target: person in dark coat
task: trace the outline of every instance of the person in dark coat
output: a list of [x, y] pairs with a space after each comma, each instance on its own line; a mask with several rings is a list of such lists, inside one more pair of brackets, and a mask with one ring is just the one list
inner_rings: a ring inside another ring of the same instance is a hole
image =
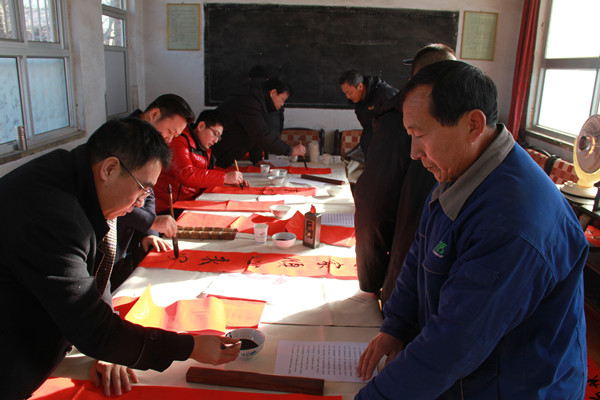
[[[5, 225], [0, 242], [0, 305], [3, 318], [0, 340], [3, 345], [3, 362], [6, 367], [0, 377], [3, 399], [25, 399], [39, 387], [61, 361], [73, 345], [90, 357], [133, 368], [163, 371], [175, 360], [194, 359], [201, 362], [217, 364], [234, 360], [239, 352], [239, 344], [222, 351], [221, 344], [236, 342], [226, 337], [201, 335], [194, 336], [139, 326], [120, 318], [103, 299], [96, 275], [100, 266], [96, 262], [99, 243], [109, 230], [108, 220], [113, 220], [140, 205], [157, 179], [162, 167], [170, 163], [169, 148], [158, 132], [149, 124], [134, 118], [106, 122], [82, 145], [71, 151], [56, 150], [31, 161], [0, 178], [0, 208], [11, 211], [2, 219]], [[119, 375], [123, 378], [130, 372], [123, 369]]]
[[213, 146], [217, 166], [224, 168], [231, 166], [235, 160], [241, 159], [246, 153], [250, 152], [251, 161], [255, 164], [259, 164], [263, 160], [259, 157], [262, 152], [266, 152], [278, 155], [301, 156], [305, 154], [306, 148], [300, 144], [293, 147], [287, 144], [278, 137], [270, 134], [266, 119], [268, 113], [281, 109], [291, 93], [291, 88], [283, 81], [276, 79], [269, 79], [265, 81], [250, 81], [243, 84], [240, 89], [224, 101], [217, 109], [223, 115], [225, 124], [222, 140]]

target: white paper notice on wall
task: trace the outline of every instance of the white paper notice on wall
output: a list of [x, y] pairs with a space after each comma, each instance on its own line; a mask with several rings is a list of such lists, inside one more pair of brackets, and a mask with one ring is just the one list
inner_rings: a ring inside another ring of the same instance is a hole
[[[367, 342], [320, 342], [280, 340], [278, 344], [275, 369], [274, 373], [278, 375], [284, 375], [323, 379], [327, 381], [348, 382], [363, 382], [357, 375], [356, 370], [360, 356], [367, 346]], [[373, 376], [377, 374], [376, 369]]]

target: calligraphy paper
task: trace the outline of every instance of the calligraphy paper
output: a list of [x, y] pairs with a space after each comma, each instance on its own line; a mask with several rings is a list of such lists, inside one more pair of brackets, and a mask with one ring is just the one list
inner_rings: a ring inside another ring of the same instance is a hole
[[592, 400], [600, 398], [600, 369], [596, 363], [592, 360], [588, 353], [587, 367], [588, 365], [588, 376], [586, 388], [585, 393], [585, 399], [590, 399]]
[[[342, 396], [317, 396], [301, 394], [283, 394], [243, 392], [194, 388], [132, 385], [132, 391], [123, 393], [118, 399], [122, 400], [162, 400], [166, 399], [189, 400], [207, 399], [214, 400], [314, 400], [318, 399], [335, 400], [342, 400]], [[96, 389], [89, 380], [78, 380], [66, 378], [50, 378], [36, 391], [30, 399], [35, 400], [106, 400], [101, 386]]]
[[265, 223], [269, 225], [268, 234], [272, 234], [285, 231], [287, 220], [281, 220], [274, 217], [257, 214], [253, 214], [249, 217], [241, 216], [239, 217], [188, 212], [184, 212], [177, 220], [178, 226], [208, 226], [226, 228], [226, 227], [238, 229], [238, 232], [245, 233], [253, 233], [253, 225], [259, 223]]
[[195, 250], [187, 250], [181, 252], [179, 259], [174, 259], [173, 251], [165, 252], [150, 252], [139, 265], [148, 268], [164, 268], [203, 272], [248, 272], [279, 275], [313, 277], [325, 277], [341, 279], [357, 279], [356, 261], [354, 257], [347, 258], [324, 255], [301, 255], [270, 253], [260, 253], [222, 252]]
[[150, 293], [150, 286], [149, 284], [140, 298], [130, 310], [125, 317], [127, 321], [147, 327], [153, 327], [175, 332], [224, 334], [226, 329], [226, 314], [224, 305], [222, 301], [215, 297], [210, 297], [201, 299], [187, 300], [180, 300], [166, 307], [160, 307], [155, 304]]
[[[323, 243], [345, 247], [350, 247], [354, 246], [356, 241], [354, 228], [337, 226], [329, 226], [323, 225], [321, 228], [321, 236], [320, 241]], [[287, 222], [285, 229], [289, 232], [296, 234], [297, 238], [303, 237], [304, 223], [304, 215], [298, 212], [296, 212]]]
[[[278, 169], [283, 169], [287, 170], [291, 174], [315, 174], [313, 175], [321, 174], [319, 175], [331, 174], [332, 172], [331, 168], [328, 167], [324, 168], [316, 168], [296, 167], [284, 165], [277, 166]], [[245, 172], [252, 173], [261, 173], [260, 167], [252, 166], [239, 167], [239, 171], [243, 173]], [[229, 171], [234, 171], [236, 170], [234, 166], [232, 166], [227, 169]]]
[[[358, 376], [356, 370], [360, 356], [369, 343], [355, 342], [320, 342], [279, 340], [278, 345], [274, 374], [315, 378], [321, 378], [327, 381], [348, 382], [363, 382]], [[375, 376], [378, 371], [374, 371]]]
[[173, 204], [174, 208], [191, 210], [206, 211], [242, 211], [269, 212], [271, 206], [286, 203], [282, 200], [276, 201], [205, 201], [192, 200], [194, 201], [179, 201]]

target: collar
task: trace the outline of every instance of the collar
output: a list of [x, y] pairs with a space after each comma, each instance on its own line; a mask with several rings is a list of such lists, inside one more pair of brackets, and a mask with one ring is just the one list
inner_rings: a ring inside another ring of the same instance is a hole
[[503, 161], [514, 146], [515, 142], [512, 136], [503, 124], [497, 124], [496, 128], [498, 133], [492, 142], [470, 167], [454, 182], [442, 182], [437, 185], [432, 194], [431, 202], [438, 198], [444, 212], [452, 221], [456, 220], [462, 208], [467, 200], [475, 190]]

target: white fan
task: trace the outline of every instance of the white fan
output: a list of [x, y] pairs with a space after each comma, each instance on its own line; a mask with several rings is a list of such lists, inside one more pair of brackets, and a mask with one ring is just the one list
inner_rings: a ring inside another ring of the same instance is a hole
[[561, 191], [565, 194], [583, 200], [592, 200], [597, 196], [598, 188], [594, 186], [600, 179], [600, 115], [596, 114], [589, 117], [584, 124], [575, 142], [574, 149], [574, 168], [579, 181], [576, 184], [572, 182], [567, 182], [561, 187]]

